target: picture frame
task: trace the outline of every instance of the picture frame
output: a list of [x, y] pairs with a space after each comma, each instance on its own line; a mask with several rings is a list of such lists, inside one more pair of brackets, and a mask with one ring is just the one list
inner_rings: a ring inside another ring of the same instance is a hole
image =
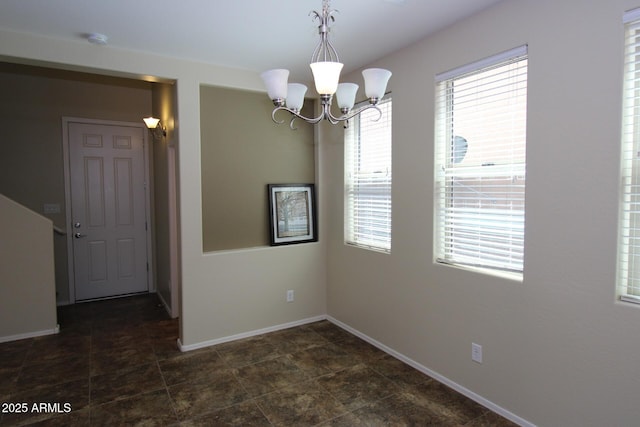
[[318, 240], [317, 229], [315, 195], [315, 184], [268, 184], [269, 215], [270, 227], [270, 242], [271, 246], [313, 242]]

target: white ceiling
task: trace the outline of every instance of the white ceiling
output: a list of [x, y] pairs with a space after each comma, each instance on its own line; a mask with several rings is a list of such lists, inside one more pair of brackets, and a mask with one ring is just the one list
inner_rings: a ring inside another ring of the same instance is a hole
[[[50, 0], [0, 0], [0, 29], [40, 34], [49, 37], [82, 41], [90, 33], [101, 33], [108, 36], [108, 44], [95, 49], [121, 48], [257, 71], [273, 68], [289, 68], [293, 80], [307, 80], [311, 77], [308, 65], [313, 50], [318, 42], [317, 24], [308, 13], [312, 10], [321, 10], [322, 0]], [[337, 50], [346, 72], [358, 68], [500, 1], [496, 0], [332, 0], [331, 7], [338, 10], [331, 34], [331, 40]]]

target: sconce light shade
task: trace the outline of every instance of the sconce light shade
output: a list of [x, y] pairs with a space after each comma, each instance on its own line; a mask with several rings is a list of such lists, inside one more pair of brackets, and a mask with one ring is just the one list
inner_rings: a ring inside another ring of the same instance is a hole
[[160, 119], [152, 117], [145, 117], [147, 118], [143, 118], [143, 120], [145, 123], [148, 129], [155, 129], [160, 121]]
[[392, 74], [389, 70], [377, 68], [372, 68], [363, 70], [362, 73], [365, 83], [365, 89], [366, 97], [370, 99], [381, 99], [385, 93], [388, 81]]
[[160, 119], [152, 117], [142, 118], [146, 126], [152, 133], [155, 138], [167, 137], [166, 128], [160, 123]]
[[336, 95], [338, 106], [342, 111], [348, 111], [352, 109], [355, 103], [355, 99], [357, 91], [359, 87], [357, 84], [351, 83], [339, 83], [337, 90]]
[[288, 91], [286, 101], [286, 106], [291, 109], [295, 111], [301, 111], [304, 101], [304, 97], [307, 90], [307, 86], [297, 83], [289, 83], [288, 86]]

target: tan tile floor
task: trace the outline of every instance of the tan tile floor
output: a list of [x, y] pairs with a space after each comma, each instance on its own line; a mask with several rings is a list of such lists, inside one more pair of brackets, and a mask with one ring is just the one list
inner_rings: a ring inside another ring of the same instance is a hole
[[[60, 334], [0, 344], [0, 402], [27, 405], [27, 413], [2, 413], [0, 426], [25, 425], [70, 426], [343, 426], [514, 426], [510, 422], [330, 323], [324, 321], [181, 354], [177, 348], [178, 322], [168, 318], [153, 294], [63, 307], [59, 309]], [[60, 404], [41, 411], [33, 411], [33, 403]]]

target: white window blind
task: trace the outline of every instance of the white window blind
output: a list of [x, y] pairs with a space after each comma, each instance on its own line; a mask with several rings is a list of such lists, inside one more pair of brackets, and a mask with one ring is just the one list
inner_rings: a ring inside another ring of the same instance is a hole
[[640, 12], [640, 8], [626, 13], [624, 17], [625, 29], [625, 40], [622, 138], [622, 168], [621, 181], [622, 191], [619, 230], [620, 234], [619, 243], [619, 266], [618, 271], [617, 292], [621, 299], [633, 302], [640, 302]]
[[345, 133], [345, 243], [379, 251], [390, 252], [391, 246], [391, 187], [392, 181], [391, 144], [392, 98], [385, 98], [378, 105], [383, 115], [377, 120], [379, 113], [372, 109], [364, 111], [361, 115], [353, 119]]
[[512, 272], [521, 276], [523, 269], [525, 200], [527, 69], [527, 47], [523, 46], [436, 76], [436, 165], [436, 230], [435, 255], [438, 262]]

